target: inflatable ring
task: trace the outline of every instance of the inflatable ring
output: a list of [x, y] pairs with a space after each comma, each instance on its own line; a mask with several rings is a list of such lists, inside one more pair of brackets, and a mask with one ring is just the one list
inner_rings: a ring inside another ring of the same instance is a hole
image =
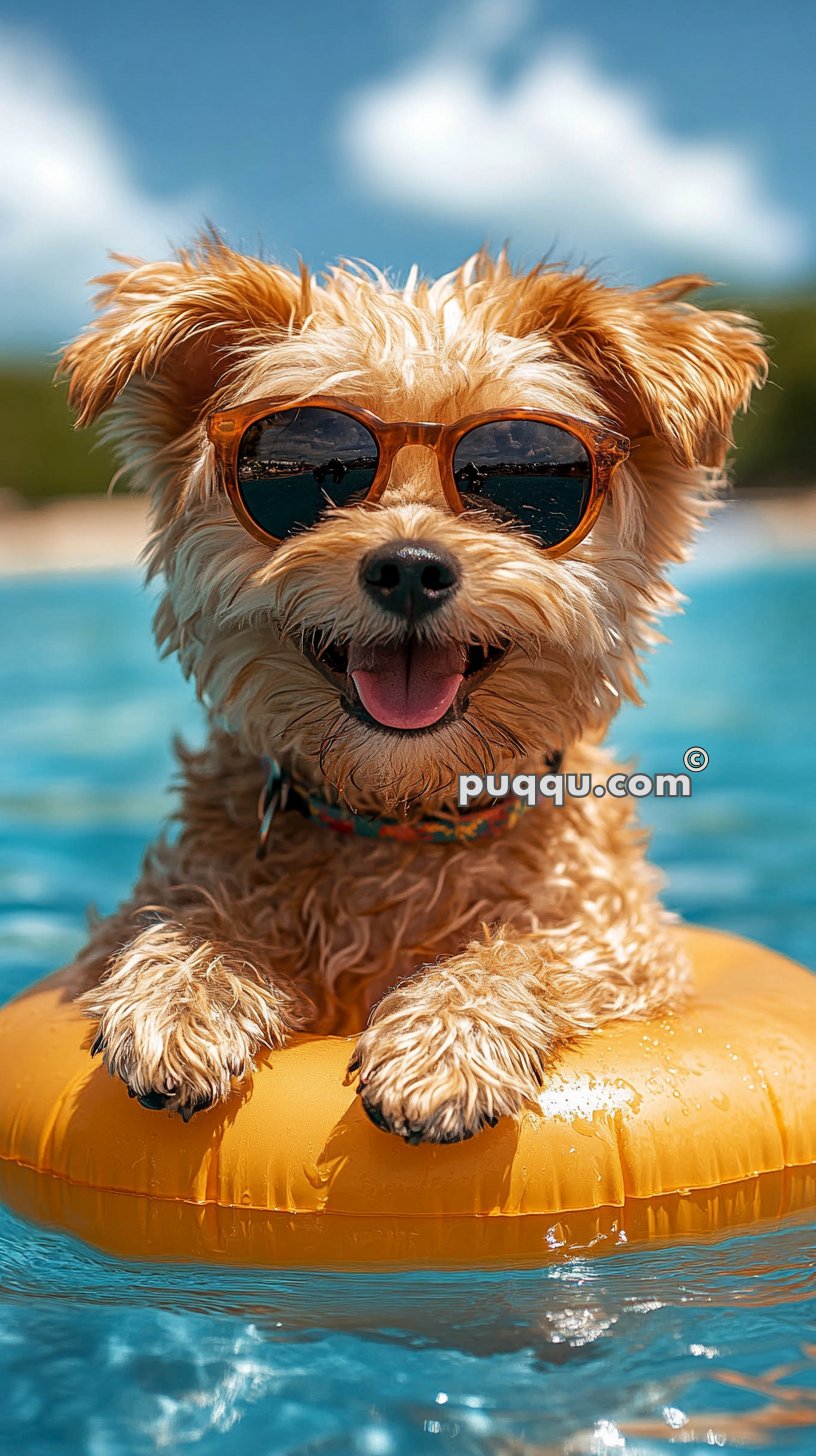
[[620, 1242], [703, 1231], [810, 1206], [816, 1196], [816, 976], [757, 945], [718, 932], [688, 930], [697, 991], [688, 1008], [654, 1023], [613, 1023], [561, 1055], [541, 1099], [541, 1112], [502, 1122], [465, 1144], [411, 1147], [373, 1127], [343, 1077], [352, 1041], [300, 1035], [284, 1050], [262, 1055], [253, 1079], [226, 1104], [196, 1116], [187, 1126], [171, 1115], [144, 1111], [88, 1052], [92, 1027], [78, 1014], [64, 973], [32, 987], [0, 1011], [0, 1194], [13, 1209], [122, 1257], [215, 1260], [270, 1266], [406, 1263], [416, 1265], [543, 1261], [554, 1248], [615, 1248]]

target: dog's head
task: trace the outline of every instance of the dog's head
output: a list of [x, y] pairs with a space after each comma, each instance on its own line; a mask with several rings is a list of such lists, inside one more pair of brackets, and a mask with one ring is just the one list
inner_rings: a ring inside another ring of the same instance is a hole
[[[685, 277], [633, 292], [606, 287], [583, 272], [542, 267], [522, 275], [482, 254], [446, 280], [396, 289], [381, 275], [343, 266], [321, 282], [235, 253], [213, 237], [166, 265], [131, 264], [103, 280], [97, 321], [65, 353], [63, 364], [80, 425], [110, 409], [109, 431], [133, 480], [151, 493], [154, 529], [148, 567], [164, 581], [156, 623], [160, 644], [176, 651], [212, 712], [256, 755], [278, 758], [312, 783], [327, 781], [355, 806], [437, 803], [450, 794], [458, 773], [541, 769], [549, 756], [584, 734], [601, 734], [623, 697], [635, 698], [639, 658], [654, 639], [654, 619], [674, 603], [665, 568], [682, 557], [721, 480], [734, 417], [766, 368], [759, 337], [749, 321], [735, 314], [700, 310], [682, 299], [703, 280]], [[301, 400], [314, 395], [338, 396], [386, 421], [453, 422], [486, 411], [525, 408], [565, 415], [622, 432], [634, 442], [593, 528], [571, 552], [554, 558], [513, 522], [482, 510], [455, 513], [445, 499], [436, 455], [423, 445], [409, 444], [396, 453], [377, 504], [340, 506], [274, 547], [253, 537], [236, 517], [221, 483], [205, 425], [212, 411], [266, 398]]]

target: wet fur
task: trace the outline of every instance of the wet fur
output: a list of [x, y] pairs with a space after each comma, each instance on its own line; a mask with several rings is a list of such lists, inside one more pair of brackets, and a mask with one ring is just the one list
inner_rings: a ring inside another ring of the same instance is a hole
[[[702, 279], [674, 279], [641, 291], [612, 290], [584, 273], [543, 266], [523, 275], [481, 253], [451, 277], [398, 289], [380, 274], [344, 264], [322, 281], [237, 254], [212, 235], [165, 265], [128, 261], [103, 281], [96, 322], [66, 350], [62, 364], [81, 425], [102, 416], [134, 485], [150, 493], [154, 529], [146, 564], [162, 588], [155, 626], [160, 649], [176, 653], [209, 712], [210, 738], [201, 753], [181, 752], [179, 835], [152, 848], [131, 899], [98, 926], [76, 963], [76, 984], [108, 1068], [146, 1101], [190, 1113], [228, 1096], [261, 1045], [280, 1046], [294, 1027], [359, 1033], [350, 1068], [372, 1121], [411, 1140], [456, 1141], [534, 1102], [560, 1045], [614, 1017], [656, 1015], [682, 997], [687, 973], [628, 801], [588, 798], [538, 808], [505, 833], [476, 843], [439, 845], [341, 837], [292, 813], [277, 817], [267, 860], [255, 860], [256, 808], [264, 755], [277, 758], [329, 799], [410, 816], [451, 802], [459, 772], [542, 770], [550, 753], [563, 749], [565, 770], [605, 778], [615, 768], [599, 745], [622, 698], [636, 699], [641, 658], [656, 639], [655, 619], [678, 604], [665, 570], [683, 557], [721, 485], [733, 417], [765, 374], [761, 341], [749, 320], [682, 301]], [[387, 418], [450, 421], [494, 406], [536, 406], [611, 425], [638, 438], [595, 528], [569, 557], [548, 560], [532, 543], [484, 519], [453, 517], [445, 507], [432, 455], [415, 446], [401, 452], [380, 506], [343, 510], [273, 552], [244, 533], [219, 491], [203, 423], [211, 410], [266, 395], [340, 394]], [[455, 555], [461, 570], [461, 590], [422, 628], [432, 640], [512, 644], [510, 653], [456, 722], [414, 736], [373, 729], [353, 719], [301, 649], [307, 634], [386, 642], [395, 627], [358, 586], [360, 557], [396, 536], [436, 542]]]

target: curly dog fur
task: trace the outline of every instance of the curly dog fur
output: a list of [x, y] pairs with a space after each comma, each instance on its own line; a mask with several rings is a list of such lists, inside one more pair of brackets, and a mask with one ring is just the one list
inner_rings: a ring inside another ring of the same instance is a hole
[[[481, 253], [449, 277], [399, 288], [378, 272], [343, 264], [321, 280], [236, 253], [210, 234], [165, 265], [126, 259], [102, 283], [96, 320], [65, 352], [62, 367], [82, 426], [102, 415], [133, 483], [149, 493], [154, 527], [146, 564], [162, 590], [154, 627], [160, 649], [177, 654], [207, 710], [211, 733], [201, 753], [181, 752], [179, 832], [152, 847], [131, 898], [96, 928], [76, 964], [76, 984], [108, 1068], [149, 1106], [168, 1106], [185, 1116], [228, 1096], [261, 1045], [280, 1046], [293, 1028], [360, 1034], [350, 1067], [371, 1120], [411, 1141], [457, 1141], [535, 1102], [559, 1047], [612, 1018], [655, 1015], [683, 996], [686, 970], [627, 800], [589, 797], [535, 808], [502, 834], [469, 843], [428, 843], [344, 837], [289, 812], [275, 818], [267, 858], [254, 855], [263, 758], [274, 758], [324, 798], [361, 810], [417, 815], [452, 806], [459, 772], [542, 772], [549, 754], [564, 752], [564, 770], [605, 779], [614, 768], [600, 744], [621, 699], [636, 699], [641, 657], [657, 639], [655, 620], [678, 604], [666, 568], [683, 558], [722, 483], [733, 418], [765, 375], [761, 339], [748, 319], [684, 301], [705, 280], [679, 277], [639, 291], [610, 288], [585, 273], [543, 265], [523, 274]], [[300, 397], [336, 393], [389, 419], [452, 421], [482, 410], [530, 405], [618, 428], [638, 441], [591, 533], [566, 557], [550, 559], [528, 538], [447, 510], [433, 454], [417, 445], [401, 450], [378, 507], [339, 510], [272, 550], [243, 531], [219, 488], [204, 425], [209, 411], [266, 396]], [[362, 555], [394, 539], [433, 542], [456, 558], [461, 587], [426, 628], [433, 643], [511, 644], [496, 672], [472, 691], [464, 714], [428, 732], [375, 728], [355, 718], [303, 648], [308, 635], [376, 644], [393, 628], [358, 583]]]

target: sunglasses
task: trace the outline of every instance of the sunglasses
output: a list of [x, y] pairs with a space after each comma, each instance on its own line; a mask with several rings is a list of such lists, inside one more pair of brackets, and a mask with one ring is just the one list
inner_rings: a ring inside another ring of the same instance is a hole
[[238, 520], [255, 538], [274, 546], [293, 534], [311, 528], [331, 509], [378, 501], [386, 488], [395, 456], [404, 446], [423, 446], [435, 452], [446, 503], [457, 514], [478, 510], [533, 537], [550, 556], [562, 555], [580, 542], [596, 522], [615, 471], [629, 454], [629, 441], [623, 436], [576, 419], [530, 409], [496, 410], [473, 415], [452, 424], [385, 422], [367, 410], [333, 396], [313, 396], [302, 401], [260, 400], [210, 415], [206, 432], [214, 447], [219, 475]]

